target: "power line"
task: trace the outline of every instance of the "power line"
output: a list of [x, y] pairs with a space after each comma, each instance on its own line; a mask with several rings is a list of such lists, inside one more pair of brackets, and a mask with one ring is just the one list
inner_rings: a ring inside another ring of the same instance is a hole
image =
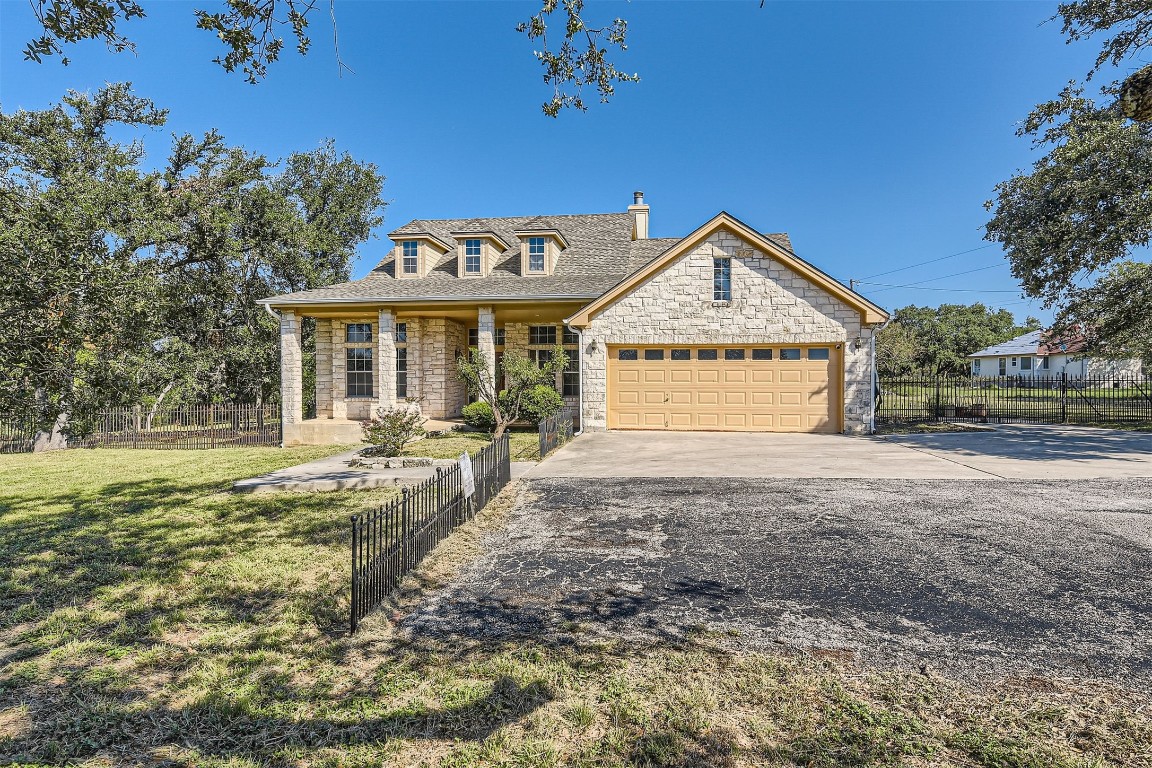
[[[999, 263], [971, 270], [967, 270], [938, 277], [928, 279], [905, 285], [904, 287], [911, 287], [923, 285], [923, 284], [962, 275], [970, 274], [989, 270], [1004, 266], [1003, 264]], [[877, 293], [887, 290], [891, 290], [889, 287], [872, 292]], [[858, 280], [857, 283], [873, 284]]]
[[992, 247], [996, 244], [993, 243], [930, 260], [876, 274], [867, 277], [854, 282], [862, 282], [873, 278], [890, 274], [941, 261]]
[[950, 288], [919, 287], [915, 284], [902, 285], [879, 283], [858, 280], [853, 282], [861, 284], [880, 286], [887, 288], [903, 288], [907, 289], [950, 292], [991, 293], [1004, 293], [1021, 294], [1019, 290], [968, 289]]

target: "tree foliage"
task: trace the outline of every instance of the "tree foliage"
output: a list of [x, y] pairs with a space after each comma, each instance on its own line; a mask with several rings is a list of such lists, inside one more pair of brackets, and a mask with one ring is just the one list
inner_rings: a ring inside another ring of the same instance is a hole
[[0, 115], [0, 271], [15, 277], [0, 284], [0, 409], [37, 408], [49, 422], [62, 412], [75, 420], [100, 405], [168, 400], [259, 401], [274, 393], [278, 380], [277, 327], [256, 301], [267, 296], [347, 280], [355, 246], [380, 222], [382, 179], [372, 165], [358, 163], [328, 143], [311, 152], [292, 154], [281, 167], [260, 154], [229, 145], [218, 133], [175, 136], [168, 158], [159, 168], [149, 169], [140, 140], [120, 143], [111, 136], [163, 126], [167, 114], [123, 85], [110, 85], [93, 95], [69, 93], [60, 105], [44, 111]]
[[[626, 51], [627, 22], [619, 17], [598, 27], [584, 19], [584, 0], [541, 0], [540, 11], [515, 27], [531, 41], [539, 41], [542, 47], [534, 52], [544, 71], [544, 83], [553, 87], [553, 97], [541, 106], [545, 114], [554, 117], [567, 108], [585, 111], [584, 87], [595, 87], [601, 102], [607, 102], [614, 93], [616, 84], [639, 81], [638, 75], [621, 72], [608, 58], [608, 48]], [[284, 30], [294, 40], [297, 53], [305, 56], [311, 47], [310, 16], [317, 10], [318, 0], [216, 0], [213, 10], [194, 9], [197, 28], [213, 33], [225, 48], [213, 61], [228, 72], [241, 71], [248, 82], [255, 84], [267, 76], [268, 67], [279, 59], [285, 45]], [[24, 58], [38, 62], [55, 55], [68, 65], [65, 46], [84, 40], [102, 41], [112, 52], [135, 51], [135, 44], [120, 30], [124, 23], [147, 16], [144, 7], [134, 0], [32, 0], [32, 9], [44, 33], [24, 47]], [[548, 29], [562, 24], [559, 46], [550, 47]], [[336, 32], [335, 0], [328, 0], [334, 36]], [[551, 21], [558, 9], [564, 11], [561, 22]], [[336, 55], [339, 68], [346, 68], [340, 58], [338, 45]]]
[[[534, 389], [542, 385], [554, 387], [557, 377], [568, 365], [568, 357], [561, 345], [552, 348], [550, 360], [540, 365], [514, 350], [504, 351], [497, 372], [485, 354], [477, 348], [471, 348], [468, 355], [457, 358], [457, 374], [467, 387], [469, 392], [490, 407], [494, 424], [493, 435], [499, 438], [509, 426], [527, 414], [529, 400]], [[498, 390], [496, 382], [503, 378], [504, 388]]]
[[[1034, 147], [1043, 154], [1027, 169], [996, 186], [996, 197], [985, 205], [992, 213], [985, 237], [1003, 244], [1014, 273], [1025, 292], [1057, 310], [1056, 332], [1083, 331], [1098, 342], [1098, 352], [1106, 354], [1148, 354], [1149, 348], [1133, 348], [1144, 336], [1126, 333], [1120, 317], [1102, 320], [1100, 296], [1138, 295], [1147, 291], [1146, 268], [1117, 266], [1140, 255], [1152, 239], [1152, 124], [1127, 120], [1117, 99], [1119, 87], [1115, 82], [1102, 88], [1097, 98], [1089, 95], [1073, 81], [1054, 99], [1037, 105], [1017, 133], [1032, 139]], [[1108, 33], [1091, 74], [1146, 49], [1152, 39], [1152, 3], [1147, 0], [1079, 0], [1058, 6], [1068, 41]], [[1127, 303], [1130, 311], [1144, 313], [1127, 317], [1127, 323], [1152, 324], [1148, 302]], [[1104, 275], [1107, 283], [1098, 289], [1092, 283]]]
[[970, 305], [945, 304], [938, 307], [909, 306], [896, 310], [890, 323], [877, 337], [877, 365], [881, 376], [897, 376], [915, 372], [933, 375], [965, 375], [971, 366], [966, 356], [986, 347], [1009, 340], [1027, 331], [1039, 329], [1040, 323], [1034, 318], [1028, 318], [1023, 325], [1018, 325], [1012, 313], [1004, 309], [994, 310], [980, 303]]

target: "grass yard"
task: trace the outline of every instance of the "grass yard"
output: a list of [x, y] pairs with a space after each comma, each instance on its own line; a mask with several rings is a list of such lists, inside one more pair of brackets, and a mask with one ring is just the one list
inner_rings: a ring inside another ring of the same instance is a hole
[[[437, 458], [457, 458], [466, 450], [472, 456], [491, 442], [491, 437], [488, 433], [474, 432], [452, 432], [441, 436], [424, 438], [408, 445], [402, 455], [407, 456]], [[535, 430], [515, 430], [509, 432], [511, 461], [539, 461], [539, 433]]]
[[[0, 763], [97, 765], [246, 766], [835, 766], [948, 765], [1005, 768], [1152, 766], [1152, 729], [1147, 698], [1101, 685], [1025, 678], [978, 688], [928, 674], [865, 672], [834, 652], [818, 656], [723, 652], [705, 635], [683, 646], [586, 645], [575, 632], [571, 643], [550, 646], [531, 640], [502, 644], [400, 640], [378, 614], [351, 640], [345, 631], [348, 570], [345, 529], [349, 513], [388, 496], [386, 491], [257, 496], [226, 493], [230, 481], [319, 456], [331, 449], [164, 451], [97, 450], [0, 457]], [[443, 544], [408, 584], [408, 604], [447, 576], [476, 548], [478, 530], [501, 524], [504, 496]]]

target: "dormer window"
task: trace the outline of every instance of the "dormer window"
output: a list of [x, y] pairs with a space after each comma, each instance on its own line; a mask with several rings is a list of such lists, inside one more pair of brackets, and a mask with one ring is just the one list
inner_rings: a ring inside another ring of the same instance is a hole
[[480, 239], [467, 239], [465, 243], [464, 272], [467, 275], [482, 275], [481, 253], [482, 243]]
[[530, 237], [528, 240], [528, 272], [541, 273], [545, 272], [545, 265], [546, 241], [544, 237]]
[[536, 220], [526, 227], [513, 232], [520, 240], [521, 261], [520, 266], [522, 276], [549, 276], [554, 274], [562, 251], [568, 247], [568, 242], [561, 232], [542, 220]]
[[403, 241], [402, 246], [402, 271], [404, 275], [419, 275], [419, 246], [417, 241]]

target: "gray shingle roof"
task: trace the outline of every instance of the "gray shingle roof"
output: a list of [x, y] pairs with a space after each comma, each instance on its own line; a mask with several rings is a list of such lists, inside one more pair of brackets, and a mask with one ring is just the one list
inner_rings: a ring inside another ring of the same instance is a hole
[[1041, 330], [1037, 330], [1022, 335], [1002, 343], [991, 346], [967, 356], [970, 357], [998, 356], [1013, 355], [1035, 355], [1044, 338], [1045, 332]]
[[[417, 234], [429, 234], [452, 248], [438, 260], [425, 278], [397, 279], [391, 252], [363, 279], [264, 299], [264, 303], [296, 303], [386, 300], [561, 297], [591, 299], [599, 296], [679, 241], [679, 238], [657, 238], [632, 241], [632, 216], [628, 213], [437, 220], [414, 220], [388, 234], [393, 241]], [[512, 246], [500, 255], [489, 277], [461, 279], [457, 274], [456, 240], [451, 233], [492, 231]], [[521, 276], [520, 241], [514, 231], [552, 228], [561, 232], [568, 245], [559, 255], [553, 276]], [[786, 234], [766, 235], [790, 252], [791, 244]]]

